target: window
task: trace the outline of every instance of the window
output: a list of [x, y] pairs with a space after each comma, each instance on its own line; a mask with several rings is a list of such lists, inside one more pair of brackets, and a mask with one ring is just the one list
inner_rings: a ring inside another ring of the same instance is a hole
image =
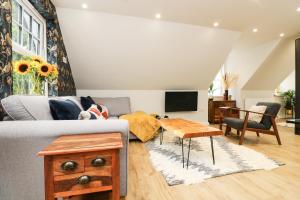
[[223, 65], [218, 73], [215, 78], [213, 82], [213, 96], [222, 96], [223, 94], [222, 79], [222, 74], [224, 70], [225, 66], [224, 68], [224, 65]]
[[38, 55], [42, 57], [46, 58], [46, 24], [45, 20], [37, 11], [31, 4], [28, 0], [12, 0], [12, 17], [13, 15], [12, 29], [13, 51], [18, 54], [29, 56], [34, 55]]

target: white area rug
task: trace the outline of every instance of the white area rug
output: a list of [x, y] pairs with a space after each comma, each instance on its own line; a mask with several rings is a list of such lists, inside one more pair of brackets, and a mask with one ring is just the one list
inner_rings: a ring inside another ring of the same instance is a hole
[[[214, 142], [215, 158], [216, 164], [213, 166], [210, 142], [209, 137], [197, 138], [192, 139], [190, 155], [189, 168], [188, 170], [182, 166], [182, 160], [181, 145], [179, 139], [175, 137], [170, 140], [169, 138], [160, 145], [159, 141], [159, 137], [145, 144], [149, 150], [150, 158], [156, 171], [160, 171], [169, 185], [186, 184], [193, 184], [202, 182], [206, 179], [235, 173], [245, 172], [262, 169], [267, 170], [271, 170], [276, 168], [283, 164], [266, 157], [265, 155], [243, 146], [238, 145], [228, 142], [224, 137], [220, 136], [221, 137], [214, 137]], [[187, 158], [188, 146], [188, 139], [186, 139], [184, 145], [185, 159]]]

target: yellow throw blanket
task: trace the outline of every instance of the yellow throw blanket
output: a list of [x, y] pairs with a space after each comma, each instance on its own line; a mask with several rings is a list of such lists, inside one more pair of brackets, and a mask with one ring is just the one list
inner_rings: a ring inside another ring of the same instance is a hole
[[144, 112], [139, 111], [134, 113], [121, 116], [120, 119], [123, 119], [128, 120], [129, 124], [129, 128], [131, 132], [137, 136], [142, 142], [146, 142], [151, 139], [155, 137], [160, 126], [159, 121], [153, 117], [149, 115], [148, 115]]

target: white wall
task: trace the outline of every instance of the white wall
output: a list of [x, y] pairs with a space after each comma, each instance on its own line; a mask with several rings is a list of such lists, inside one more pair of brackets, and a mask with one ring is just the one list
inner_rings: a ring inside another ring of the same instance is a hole
[[[165, 115], [164, 109], [165, 91], [161, 90], [77, 90], [77, 96], [82, 96], [105, 97], [130, 97], [131, 103], [132, 111], [144, 111], [148, 113], [156, 113], [160, 115]], [[194, 112], [185, 112], [167, 113], [165, 114], [171, 117], [180, 117], [196, 121], [203, 122], [208, 122], [208, 99], [207, 90], [199, 90], [198, 93], [198, 111]]]
[[61, 8], [57, 8], [58, 15], [65, 43], [77, 88], [79, 89], [114, 90], [153, 90], [184, 89], [206, 90], [210, 84], [228, 55], [233, 45], [241, 33], [235, 31], [169, 22], [161, 20], [155, 20], [96, 12]]
[[299, 38], [299, 33], [297, 35], [282, 39], [276, 47], [248, 81], [243, 88], [245, 90], [273, 90], [278, 87], [283, 80], [292, 72], [295, 70], [295, 39]]
[[241, 37], [230, 53], [226, 61], [226, 67], [227, 71], [233, 73], [237, 74], [239, 78], [237, 82], [237, 88], [241, 89], [253, 75], [269, 55], [279, 43], [278, 39], [270, 41], [257, 42], [253, 39], [249, 38], [249, 34], [247, 38]]
[[[259, 102], [276, 102], [282, 104], [283, 104], [282, 99], [281, 97], [277, 96], [274, 95], [275, 90], [238, 90], [238, 94], [236, 99], [238, 103], [238, 107], [248, 110], [249, 110], [251, 106], [255, 105]], [[282, 107], [278, 115], [280, 117], [284, 117], [284, 111], [283, 107]]]
[[287, 77], [286, 78], [281, 84], [280, 83], [279, 90], [280, 92], [284, 92], [288, 90], [295, 90], [295, 70]]

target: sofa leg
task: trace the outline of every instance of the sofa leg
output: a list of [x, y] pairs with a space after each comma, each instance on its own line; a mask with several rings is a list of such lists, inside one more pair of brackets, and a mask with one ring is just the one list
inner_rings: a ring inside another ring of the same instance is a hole
[[240, 130], [237, 130], [237, 136], [240, 136]]
[[260, 136], [259, 133], [260, 132], [256, 132], [258, 138]]

